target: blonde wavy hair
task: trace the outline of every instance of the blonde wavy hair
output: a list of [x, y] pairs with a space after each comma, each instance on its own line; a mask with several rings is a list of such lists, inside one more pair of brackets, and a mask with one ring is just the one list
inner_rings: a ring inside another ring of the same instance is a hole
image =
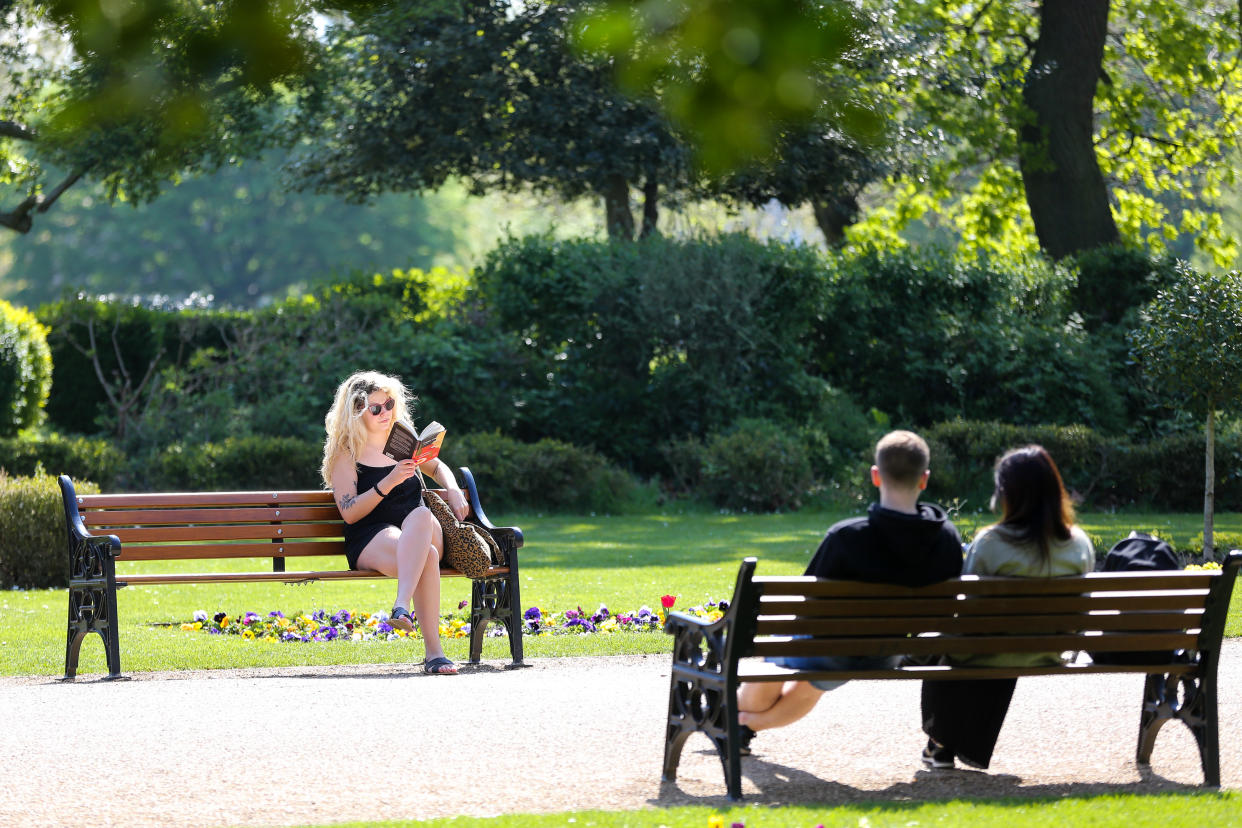
[[385, 391], [394, 401], [394, 418], [413, 428], [410, 412], [414, 398], [398, 378], [371, 371], [354, 373], [338, 386], [333, 403], [325, 417], [326, 436], [321, 474], [326, 488], [332, 489], [331, 476], [333, 467], [344, 454], [356, 460], [365, 447], [366, 431], [362, 420], [368, 396], [376, 391]]

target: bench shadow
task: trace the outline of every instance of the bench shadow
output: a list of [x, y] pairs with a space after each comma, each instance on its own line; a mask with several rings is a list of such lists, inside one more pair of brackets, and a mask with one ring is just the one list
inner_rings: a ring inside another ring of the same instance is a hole
[[[106, 675], [88, 674], [67, 680], [62, 677], [52, 676], [37, 684], [57, 685], [78, 684], [105, 684], [121, 681], [179, 681], [231, 679], [243, 678], [249, 680], [280, 679], [300, 679], [333, 680], [364, 678], [450, 678], [424, 673], [422, 661], [393, 667], [386, 669], [375, 669], [375, 665], [360, 665], [360, 669], [354, 670], [348, 665], [285, 667], [227, 668], [178, 672], [159, 672], [126, 674], [114, 679]], [[529, 664], [508, 665], [488, 664], [473, 664], [458, 662], [459, 675], [493, 675], [529, 668]], [[328, 667], [336, 672], [324, 672]]]
[[[1026, 784], [1021, 776], [966, 769], [942, 770], [916, 769], [911, 780], [897, 782], [877, 789], [860, 788], [820, 777], [812, 773], [752, 756], [743, 759], [744, 801], [750, 804], [840, 804], [878, 802], [893, 804], [946, 800], [1007, 798], [1034, 799], [1069, 797], [1091, 797], [1124, 793], [1161, 794], [1176, 792], [1214, 792], [1220, 789], [1173, 781], [1146, 768], [1139, 768], [1140, 780], [1122, 783], [1090, 782]], [[703, 795], [687, 792], [676, 782], [661, 781], [658, 794], [646, 801], [651, 806], [696, 805], [725, 808], [736, 805], [728, 800], [724, 777], [720, 774], [718, 793]], [[717, 757], [714, 749], [705, 749], [696, 753]]]

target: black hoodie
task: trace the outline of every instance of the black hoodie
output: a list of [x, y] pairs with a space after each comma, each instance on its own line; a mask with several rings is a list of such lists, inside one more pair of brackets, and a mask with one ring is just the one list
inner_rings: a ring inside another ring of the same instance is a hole
[[963, 556], [960, 535], [941, 506], [929, 503], [918, 503], [919, 515], [913, 515], [891, 510], [874, 503], [869, 507], [867, 516], [841, 521], [831, 527], [804, 574], [825, 578], [916, 586], [921, 586], [958, 576], [961, 571]]

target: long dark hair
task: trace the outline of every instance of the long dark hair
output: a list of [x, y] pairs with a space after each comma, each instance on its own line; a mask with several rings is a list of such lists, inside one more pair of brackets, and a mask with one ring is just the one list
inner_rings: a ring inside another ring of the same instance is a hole
[[992, 500], [993, 509], [1000, 508], [1002, 515], [999, 525], [1009, 530], [1018, 540], [1031, 543], [1038, 548], [1041, 560], [1046, 564], [1049, 560], [1052, 540], [1069, 540], [1074, 522], [1074, 511], [1055, 462], [1042, 446], [1030, 445], [1005, 452], [995, 466], [995, 490]]

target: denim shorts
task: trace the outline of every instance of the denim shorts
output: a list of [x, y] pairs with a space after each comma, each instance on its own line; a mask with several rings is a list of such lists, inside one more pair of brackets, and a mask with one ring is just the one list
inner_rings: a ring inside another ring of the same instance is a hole
[[[806, 657], [768, 657], [765, 661], [794, 670], [843, 670], [890, 669], [898, 666], [901, 656], [808, 656]], [[808, 683], [822, 691], [831, 691], [846, 683], [846, 680], [813, 680]]]

